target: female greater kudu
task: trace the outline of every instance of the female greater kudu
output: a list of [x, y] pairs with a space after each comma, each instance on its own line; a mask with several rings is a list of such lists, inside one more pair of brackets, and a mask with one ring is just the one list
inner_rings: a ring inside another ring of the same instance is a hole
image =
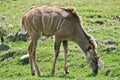
[[36, 52], [37, 42], [41, 35], [42, 34], [46, 34], [44, 35], [50, 36], [55, 35], [54, 52], [55, 50], [54, 58], [51, 71], [51, 74], [54, 74], [55, 70], [56, 59], [57, 59], [60, 49], [60, 45], [62, 41], [63, 44], [65, 57], [64, 55], [64, 69], [66, 74], [70, 72], [68, 72], [67, 60], [68, 44], [68, 40], [71, 40], [77, 43], [86, 55], [87, 61], [93, 72], [93, 73], [97, 74], [98, 70], [98, 66], [99, 58], [96, 53], [97, 53], [96, 51], [97, 45], [94, 39], [85, 32], [82, 26], [81, 19], [78, 15], [74, 8], [57, 8], [59, 7], [45, 5], [45, 6], [38, 7], [40, 6], [33, 7], [25, 12], [22, 18], [22, 25], [25, 30], [27, 30], [27, 31], [31, 37], [31, 42], [28, 49], [30, 62], [31, 72], [32, 75], [35, 75], [35, 71], [36, 71], [38, 76], [40, 76], [40, 71], [37, 64], [36, 59]]

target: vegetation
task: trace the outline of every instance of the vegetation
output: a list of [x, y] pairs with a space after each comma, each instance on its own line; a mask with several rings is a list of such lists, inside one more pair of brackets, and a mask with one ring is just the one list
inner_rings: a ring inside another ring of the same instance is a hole
[[[9, 45], [11, 48], [10, 52], [16, 52], [13, 57], [4, 60], [3, 61], [1, 56], [7, 52], [8, 51], [0, 51], [0, 79], [3, 80], [119, 80], [120, 78], [120, 26], [120, 1], [118, 0], [0, 0], [0, 18], [4, 16], [5, 20], [0, 20], [0, 25], [4, 24], [8, 24], [13, 25], [13, 28], [7, 29], [4, 30], [6, 31], [5, 38], [5, 43]], [[84, 28], [86, 29], [88, 33], [94, 36], [98, 43], [98, 54], [100, 54], [101, 58], [104, 62], [104, 68], [101, 70], [99, 70], [99, 74], [96, 76], [91, 75], [91, 71], [86, 62], [86, 60], [83, 53], [82, 52], [74, 42], [69, 42], [69, 54], [68, 52], [69, 69], [70, 73], [66, 75], [64, 72], [63, 67], [63, 58], [64, 56], [62, 52], [63, 52], [63, 48], [61, 46], [61, 52], [58, 58], [56, 66], [56, 72], [54, 76], [50, 76], [50, 71], [52, 64], [53, 52], [53, 43], [54, 41], [50, 38], [46, 40], [42, 41], [40, 39], [37, 49], [37, 55], [38, 61], [37, 59], [40, 68], [43, 73], [44, 74], [40, 77], [35, 76], [31, 76], [30, 72], [30, 68], [29, 64], [23, 65], [20, 59], [21, 56], [26, 54], [27, 53], [27, 49], [30, 41], [25, 42], [21, 41], [17, 41], [13, 42], [7, 39], [6, 35], [12, 32], [16, 32], [21, 30], [21, 17], [24, 12], [32, 6], [37, 5], [46, 5], [44, 4], [49, 4], [59, 6], [59, 7], [74, 6], [80, 15], [82, 16]]]

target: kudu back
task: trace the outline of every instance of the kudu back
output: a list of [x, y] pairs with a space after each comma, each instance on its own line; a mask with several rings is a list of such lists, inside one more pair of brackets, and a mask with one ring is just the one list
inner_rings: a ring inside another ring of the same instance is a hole
[[56, 60], [59, 54], [60, 48], [60, 44], [63, 43], [64, 53], [64, 69], [66, 74], [70, 73], [69, 72], [68, 69], [67, 60], [68, 44], [68, 40], [69, 40], [73, 41], [79, 45], [83, 52], [84, 52], [87, 59], [88, 64], [92, 70], [93, 72], [93, 73], [97, 74], [99, 65], [98, 67], [99, 58], [97, 55], [97, 50], [96, 52], [97, 45], [93, 37], [92, 37], [86, 33], [82, 26], [81, 19], [78, 15], [78, 14], [74, 8], [60, 8], [53, 6], [46, 5], [44, 6], [39, 6], [33, 7], [26, 11], [23, 16], [22, 19], [22, 26], [28, 33], [31, 37], [31, 41], [29, 46], [28, 49], [30, 63], [31, 73], [33, 75], [35, 75], [35, 71], [39, 77], [41, 74], [41, 73], [37, 64], [36, 59], [36, 50], [38, 39], [40, 38], [41, 34], [43, 34], [47, 36], [50, 36], [55, 35], [54, 50], [55, 54], [54, 55], [52, 67], [51, 72], [51, 74], [54, 74], [55, 72], [55, 68]]

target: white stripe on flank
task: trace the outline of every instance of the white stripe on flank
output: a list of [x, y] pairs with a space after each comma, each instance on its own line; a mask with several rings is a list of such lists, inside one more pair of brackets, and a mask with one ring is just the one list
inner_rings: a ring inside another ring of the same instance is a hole
[[37, 31], [37, 27], [35, 23], [34, 16], [32, 20], [32, 21], [35, 28]]
[[43, 8], [44, 7], [41, 7], [42, 17], [42, 22], [44, 28], [45, 26], [44, 19]]
[[32, 20], [34, 27], [35, 25], [34, 16]]
[[58, 30], [60, 26], [60, 24], [62, 20], [61, 16], [60, 18], [56, 29]]
[[54, 20], [54, 25], [57, 29], [57, 23], [58, 25], [59, 18], [58, 18]]
[[34, 26], [36, 30], [38, 29], [36, 24], [35, 21], [35, 17], [34, 19], [35, 13], [33, 11], [32, 15], [33, 13], [33, 17], [32, 21]]
[[51, 20], [51, 16], [48, 16], [46, 23], [48, 25], [46, 25], [48, 28]]
[[65, 20], [64, 18], [63, 21], [61, 23], [59, 28], [64, 24]]
[[53, 7], [52, 17], [51, 18], [51, 22], [49, 26], [49, 30], [51, 28], [53, 21], [54, 9]]

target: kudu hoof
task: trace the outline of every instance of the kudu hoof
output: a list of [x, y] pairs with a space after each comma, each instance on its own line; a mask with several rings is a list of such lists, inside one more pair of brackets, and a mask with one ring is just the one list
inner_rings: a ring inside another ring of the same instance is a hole
[[32, 71], [31, 74], [33, 77], [35, 75], [35, 71]]
[[35, 76], [35, 73], [30, 74], [33, 76]]
[[69, 74], [69, 71], [66, 71], [65, 74]]
[[41, 75], [42, 74], [38, 74], [36, 75], [40, 77]]
[[52, 71], [51, 72], [51, 76], [54, 76], [54, 73], [56, 72]]
[[42, 73], [39, 71], [37, 72], [37, 76], [39, 76], [40, 77]]

